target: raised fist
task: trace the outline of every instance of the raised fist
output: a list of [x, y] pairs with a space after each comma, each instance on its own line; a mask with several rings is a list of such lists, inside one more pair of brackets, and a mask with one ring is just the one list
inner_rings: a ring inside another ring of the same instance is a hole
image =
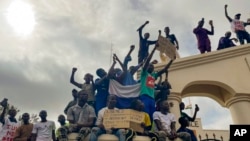
[[195, 104], [195, 111], [199, 111], [199, 108], [197, 104]]
[[77, 71], [77, 69], [78, 68], [74, 67], [72, 69], [73, 72]]
[[213, 21], [211, 20], [210, 19], [209, 23], [212, 27], [213, 25]]
[[135, 46], [133, 45], [131, 45], [130, 48], [132, 50], [134, 50]]
[[228, 7], [227, 3], [224, 7], [226, 9]]
[[149, 22], [150, 21], [146, 21], [145, 24], [148, 24]]

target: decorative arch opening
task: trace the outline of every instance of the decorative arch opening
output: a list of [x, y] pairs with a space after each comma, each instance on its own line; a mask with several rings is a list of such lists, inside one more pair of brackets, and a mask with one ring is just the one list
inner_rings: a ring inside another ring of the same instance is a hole
[[187, 84], [183, 89], [181, 94], [183, 98], [191, 96], [197, 96], [208, 97], [214, 100], [219, 103], [222, 107], [226, 107], [225, 102], [229, 99], [234, 96], [236, 92], [229, 86], [223, 83], [216, 81], [209, 81], [205, 80], [203, 81], [194, 81]]

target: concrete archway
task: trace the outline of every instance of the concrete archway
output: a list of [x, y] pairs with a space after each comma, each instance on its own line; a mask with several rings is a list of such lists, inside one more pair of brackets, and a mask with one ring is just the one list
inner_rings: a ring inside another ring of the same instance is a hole
[[[250, 113], [244, 111], [248, 111], [250, 106], [250, 86], [249, 88], [250, 80], [250, 44], [245, 45], [239, 46], [232, 48], [212, 52], [178, 59], [174, 61], [169, 70], [169, 80], [172, 86], [171, 95], [169, 96], [169, 100], [174, 103], [175, 107], [172, 108], [173, 113], [178, 117], [179, 115], [179, 109], [178, 104], [183, 97], [192, 96], [203, 96], [211, 98], [219, 103], [223, 107], [229, 108], [234, 124], [250, 124]], [[165, 66], [165, 64], [157, 64], [155, 67], [156, 70], [159, 70]]]
[[228, 99], [232, 98], [235, 94], [235, 92], [231, 87], [226, 85], [226, 84], [216, 81], [193, 81], [195, 82], [191, 82], [185, 86], [181, 93], [183, 98], [190, 96], [199, 96], [208, 97], [214, 100], [219, 103], [222, 107], [226, 107], [225, 103]]

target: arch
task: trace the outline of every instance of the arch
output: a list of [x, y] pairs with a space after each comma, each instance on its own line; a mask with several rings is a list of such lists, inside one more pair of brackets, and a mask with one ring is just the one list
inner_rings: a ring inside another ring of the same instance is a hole
[[190, 96], [201, 96], [208, 97], [214, 100], [219, 103], [222, 107], [226, 107], [226, 101], [235, 95], [236, 92], [229, 86], [223, 83], [218, 81], [202, 80], [197, 80], [199, 81], [194, 81], [187, 84], [183, 89], [181, 93], [182, 97], [182, 98]]

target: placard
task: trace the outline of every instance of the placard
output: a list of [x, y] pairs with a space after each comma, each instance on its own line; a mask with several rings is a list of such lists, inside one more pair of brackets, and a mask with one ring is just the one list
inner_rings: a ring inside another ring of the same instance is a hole
[[170, 40], [162, 36], [159, 36], [158, 39], [158, 43], [159, 47], [158, 45], [157, 50], [158, 50], [162, 53], [166, 53], [164, 54], [167, 55], [170, 59], [174, 60], [172, 59], [175, 59], [176, 56], [178, 56], [176, 52], [177, 52], [176, 49], [176, 47], [169, 41]]
[[141, 123], [144, 121], [145, 115], [145, 113], [136, 111], [135, 110], [127, 109], [115, 109], [111, 110], [106, 110], [104, 113], [103, 122], [104, 126], [106, 129], [117, 128], [131, 128], [135, 131], [139, 132], [143, 132], [145, 130], [141, 127]]

